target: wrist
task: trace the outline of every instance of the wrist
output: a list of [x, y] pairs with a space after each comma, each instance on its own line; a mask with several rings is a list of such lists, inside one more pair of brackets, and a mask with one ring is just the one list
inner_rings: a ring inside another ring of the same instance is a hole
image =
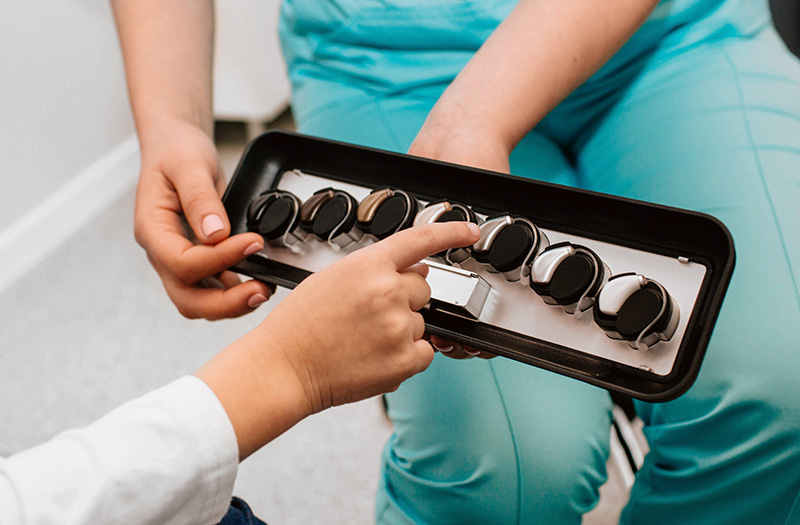
[[234, 429], [239, 446], [240, 460], [245, 458], [311, 414], [311, 407], [305, 392], [292, 367], [269, 334], [257, 328], [229, 346], [198, 370], [195, 375], [205, 382], [216, 395], [226, 412]]
[[502, 125], [502, 119], [494, 118], [487, 114], [480, 108], [476, 108], [467, 103], [462, 103], [456, 96], [448, 97], [446, 93], [436, 104], [429, 114], [419, 134], [414, 142], [414, 147], [447, 143], [452, 144], [459, 144], [463, 147], [477, 147], [483, 150], [487, 150], [507, 158], [521, 138], [517, 137]]
[[189, 134], [196, 135], [200, 134], [213, 143], [213, 124], [209, 119], [208, 123], [203, 119], [165, 114], [147, 119], [137, 119], [137, 133], [142, 150], [151, 150], [185, 136]]

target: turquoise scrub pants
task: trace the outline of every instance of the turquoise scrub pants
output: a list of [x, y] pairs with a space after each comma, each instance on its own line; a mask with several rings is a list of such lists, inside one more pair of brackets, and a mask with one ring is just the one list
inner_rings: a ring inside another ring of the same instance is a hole
[[[736, 269], [698, 379], [686, 395], [665, 404], [636, 404], [651, 448], [622, 517], [623, 523], [800, 523], [800, 296], [800, 64], [784, 48], [772, 27], [765, 2], [740, 0], [663, 2], [637, 34], [608, 64], [563, 102], [522, 141], [511, 157], [512, 174], [704, 212], [720, 218], [733, 233], [737, 252]], [[611, 401], [604, 390], [506, 359], [456, 361], [437, 354], [431, 367], [405, 383], [387, 399], [395, 430], [385, 449], [375, 514], [379, 523], [575, 523], [598, 502], [598, 489], [606, 477]], [[406, 151], [437, 98], [497, 24], [513, 8], [513, 0], [285, 0], [281, 33], [293, 88], [293, 105], [300, 132], [401, 152]]]

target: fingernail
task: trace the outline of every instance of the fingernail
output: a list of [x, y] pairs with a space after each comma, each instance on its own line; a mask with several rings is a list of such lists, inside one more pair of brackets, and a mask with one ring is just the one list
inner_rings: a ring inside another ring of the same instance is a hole
[[452, 351], [454, 347], [453, 345], [448, 346], [442, 348], [437, 345], [434, 343], [432, 343], [434, 347], [437, 350], [442, 353], [448, 353]]
[[250, 308], [255, 308], [263, 303], [268, 299], [263, 295], [259, 293], [253, 295], [249, 298], [247, 303]]
[[480, 235], [481, 232], [479, 227], [476, 223], [468, 222], [468, 226], [473, 234], [474, 235]]
[[244, 250], [243, 255], [246, 257], [251, 255], [263, 249], [263, 245], [257, 242], [255, 242], [251, 244]]
[[202, 229], [203, 233], [207, 238], [224, 228], [224, 225], [222, 220], [218, 215], [214, 214], [210, 214], [205, 217], [202, 222]]
[[468, 350], [465, 346], [463, 349], [465, 353], [466, 353], [471, 356], [477, 356], [481, 354], [481, 352], [480, 350], [472, 351]]

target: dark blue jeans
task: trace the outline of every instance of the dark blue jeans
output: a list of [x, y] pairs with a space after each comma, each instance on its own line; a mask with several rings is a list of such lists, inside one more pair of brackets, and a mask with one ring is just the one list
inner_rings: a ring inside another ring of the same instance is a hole
[[256, 517], [255, 517], [247, 503], [237, 497], [233, 497], [229, 509], [226, 514], [220, 522], [219, 525], [267, 525]]

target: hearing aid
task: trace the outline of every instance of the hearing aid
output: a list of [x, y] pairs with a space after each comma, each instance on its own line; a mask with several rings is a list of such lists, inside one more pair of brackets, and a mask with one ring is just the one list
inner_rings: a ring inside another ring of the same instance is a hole
[[479, 239], [471, 248], [470, 252], [472, 257], [486, 268], [489, 272], [502, 274], [505, 279], [511, 282], [520, 282], [527, 285], [529, 279], [532, 261], [545, 248], [549, 245], [549, 240], [532, 221], [523, 217], [505, 213], [488, 217], [480, 226], [481, 234]]
[[572, 314], [585, 311], [592, 307], [599, 291], [609, 278], [610, 270], [595, 252], [584, 246], [567, 242], [561, 242], [547, 247], [533, 261], [530, 279], [530, 287], [548, 304], [561, 307], [565, 312]]
[[636, 273], [626, 273], [612, 276], [600, 291], [593, 307], [593, 316], [597, 325], [605, 331], [608, 337], [627, 341], [630, 347], [637, 350], [646, 350], [661, 341], [669, 341], [676, 331], [680, 315], [678, 306], [675, 300], [660, 283]]
[[331, 188], [326, 188], [317, 191], [304, 202], [300, 210], [300, 229], [314, 235], [320, 241], [326, 242], [336, 249], [344, 248], [362, 239], [364, 233], [356, 227], [358, 202], [349, 193]]
[[421, 205], [415, 197], [404, 191], [391, 188], [380, 188], [374, 190], [362, 200], [357, 209], [357, 225], [360, 230], [378, 240], [383, 239], [399, 231], [410, 227]]
[[[473, 210], [467, 205], [447, 200], [437, 200], [430, 203], [418, 213], [414, 221], [414, 226], [425, 224], [440, 222], [446, 222], [465, 221], [480, 224], [480, 222]], [[452, 265], [458, 265], [466, 260], [470, 257], [470, 250], [463, 248], [452, 248], [436, 254], [433, 257], [439, 258]]]
[[268, 243], [274, 246], [290, 248], [294, 251], [299, 251], [298, 245], [307, 238], [308, 233], [297, 228], [300, 218], [301, 201], [292, 193], [280, 190], [269, 190], [262, 193], [252, 201], [248, 207], [246, 223], [248, 230], [259, 233]]

